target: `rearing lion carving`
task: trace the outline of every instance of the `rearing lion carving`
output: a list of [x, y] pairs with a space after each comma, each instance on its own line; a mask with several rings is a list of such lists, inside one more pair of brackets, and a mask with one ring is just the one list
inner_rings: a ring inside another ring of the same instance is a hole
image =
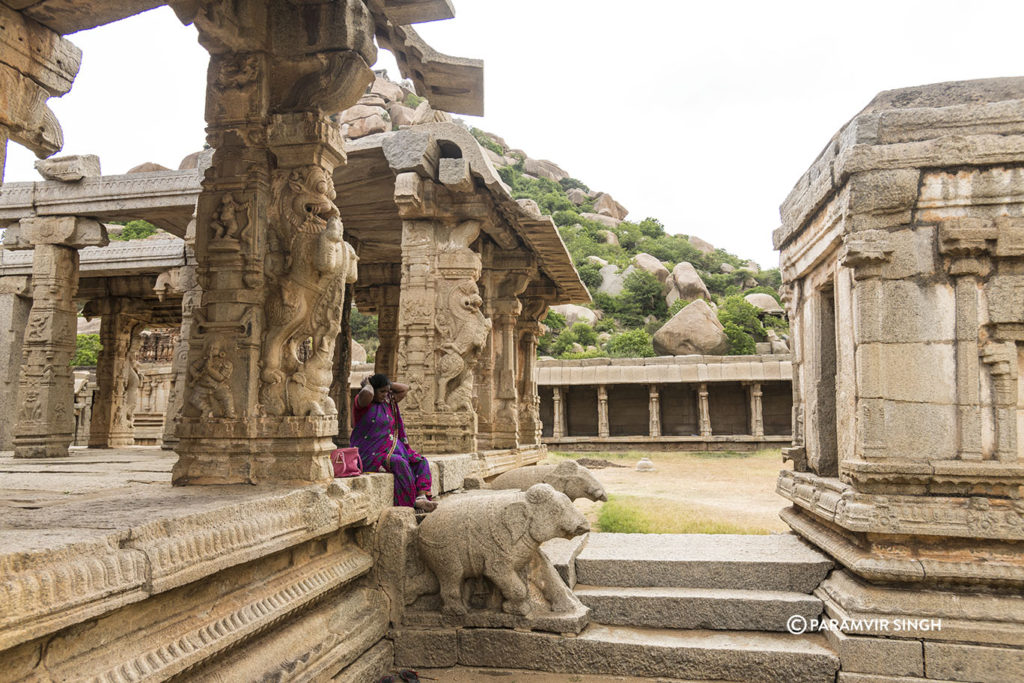
[[[343, 225], [335, 201], [336, 194], [329, 174], [320, 166], [306, 166], [279, 175], [273, 183], [268, 250], [265, 267], [268, 289], [261, 380], [261, 402], [266, 414], [297, 416], [336, 414], [336, 406], [327, 393], [331, 384], [334, 346], [340, 327], [345, 284], [356, 281], [358, 260], [352, 247], [343, 240]], [[299, 360], [298, 350], [305, 340], [312, 340], [312, 353], [305, 362]]]

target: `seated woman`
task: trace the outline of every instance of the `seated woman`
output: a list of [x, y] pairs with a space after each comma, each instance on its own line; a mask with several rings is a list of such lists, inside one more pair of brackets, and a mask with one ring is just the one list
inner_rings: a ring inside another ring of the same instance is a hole
[[363, 379], [361, 390], [354, 399], [353, 412], [353, 430], [350, 440], [351, 446], [358, 448], [364, 472], [391, 472], [394, 477], [394, 505], [411, 507], [428, 512], [436, 508], [436, 503], [428, 498], [431, 487], [431, 476], [427, 459], [409, 447], [403, 422], [397, 405], [409, 391], [409, 385], [391, 382], [385, 374], [376, 374]]

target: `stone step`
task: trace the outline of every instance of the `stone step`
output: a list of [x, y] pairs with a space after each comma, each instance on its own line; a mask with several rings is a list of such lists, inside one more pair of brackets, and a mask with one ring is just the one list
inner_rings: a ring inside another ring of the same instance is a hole
[[595, 586], [646, 587], [677, 587], [797, 592], [810, 594], [833, 567], [831, 560], [793, 534], [764, 535], [634, 534], [591, 533], [586, 546], [576, 559], [577, 583]]
[[795, 635], [739, 631], [681, 631], [604, 625], [593, 623], [577, 637], [565, 637], [553, 634], [491, 629], [464, 629], [458, 633], [459, 665], [468, 666], [526, 669], [578, 675], [593, 674], [695, 680], [739, 681], [783, 681], [787, 683], [833, 682], [840, 662], [820, 635]]
[[591, 609], [590, 619], [603, 624], [680, 629], [744, 630], [786, 632], [789, 618], [796, 616], [804, 617], [806, 623], [821, 616], [823, 608], [822, 601], [812, 596], [795, 592], [667, 587], [597, 587], [577, 584], [574, 592], [584, 605]]

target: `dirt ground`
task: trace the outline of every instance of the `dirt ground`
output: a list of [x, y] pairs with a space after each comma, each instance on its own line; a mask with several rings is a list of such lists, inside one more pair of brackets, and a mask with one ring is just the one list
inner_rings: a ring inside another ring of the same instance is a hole
[[[789, 463], [783, 464], [779, 450], [767, 450], [753, 453], [648, 453], [632, 452], [624, 454], [596, 453], [552, 453], [548, 461], [557, 462], [567, 457], [577, 459], [582, 457], [604, 459], [624, 467], [608, 467], [590, 470], [611, 495], [638, 497], [652, 505], [662, 500], [676, 508], [682, 507], [704, 517], [729, 523], [766, 533], [787, 531], [788, 527], [779, 520], [778, 512], [789, 503], [775, 492], [778, 471], [792, 467]], [[576, 503], [595, 525], [601, 504], [580, 499]], [[656, 469], [652, 472], [636, 472], [636, 464], [644, 455], [651, 459]]]

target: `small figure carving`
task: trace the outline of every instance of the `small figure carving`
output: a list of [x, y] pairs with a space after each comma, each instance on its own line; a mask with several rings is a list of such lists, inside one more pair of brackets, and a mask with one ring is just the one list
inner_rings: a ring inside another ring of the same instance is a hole
[[491, 481], [487, 487], [491, 489], [513, 489], [526, 490], [538, 483], [545, 483], [550, 485], [557, 491], [564, 494], [571, 500], [586, 498], [593, 501], [606, 501], [607, 497], [603, 487], [588, 469], [573, 460], [567, 460], [555, 465], [541, 465], [517, 468], [501, 474]]
[[232, 193], [228, 192], [224, 196], [220, 205], [214, 215], [214, 219], [211, 223], [214, 239], [228, 239], [237, 240], [244, 237], [244, 233], [248, 225], [248, 219], [246, 205], [236, 200]]
[[214, 336], [208, 338], [204, 346], [204, 354], [190, 365], [188, 372], [188, 380], [192, 387], [189, 403], [200, 411], [200, 417], [235, 418], [235, 411], [230, 382], [233, 371], [233, 364], [228, 358], [228, 351], [231, 345], [225, 338]]
[[553, 538], [572, 538], [590, 531], [587, 520], [566, 497], [547, 484], [536, 484], [524, 492], [503, 492], [492, 495], [468, 495], [445, 500], [419, 526], [418, 546], [421, 556], [438, 579], [443, 604], [441, 613], [449, 618], [466, 615], [467, 607], [463, 595], [463, 584], [468, 578], [485, 577], [495, 585], [503, 597], [502, 610], [508, 614], [528, 615], [537, 605], [530, 601], [530, 585], [537, 586], [552, 612], [567, 612], [573, 608], [572, 596], [551, 564], [539, 551], [539, 545]]

